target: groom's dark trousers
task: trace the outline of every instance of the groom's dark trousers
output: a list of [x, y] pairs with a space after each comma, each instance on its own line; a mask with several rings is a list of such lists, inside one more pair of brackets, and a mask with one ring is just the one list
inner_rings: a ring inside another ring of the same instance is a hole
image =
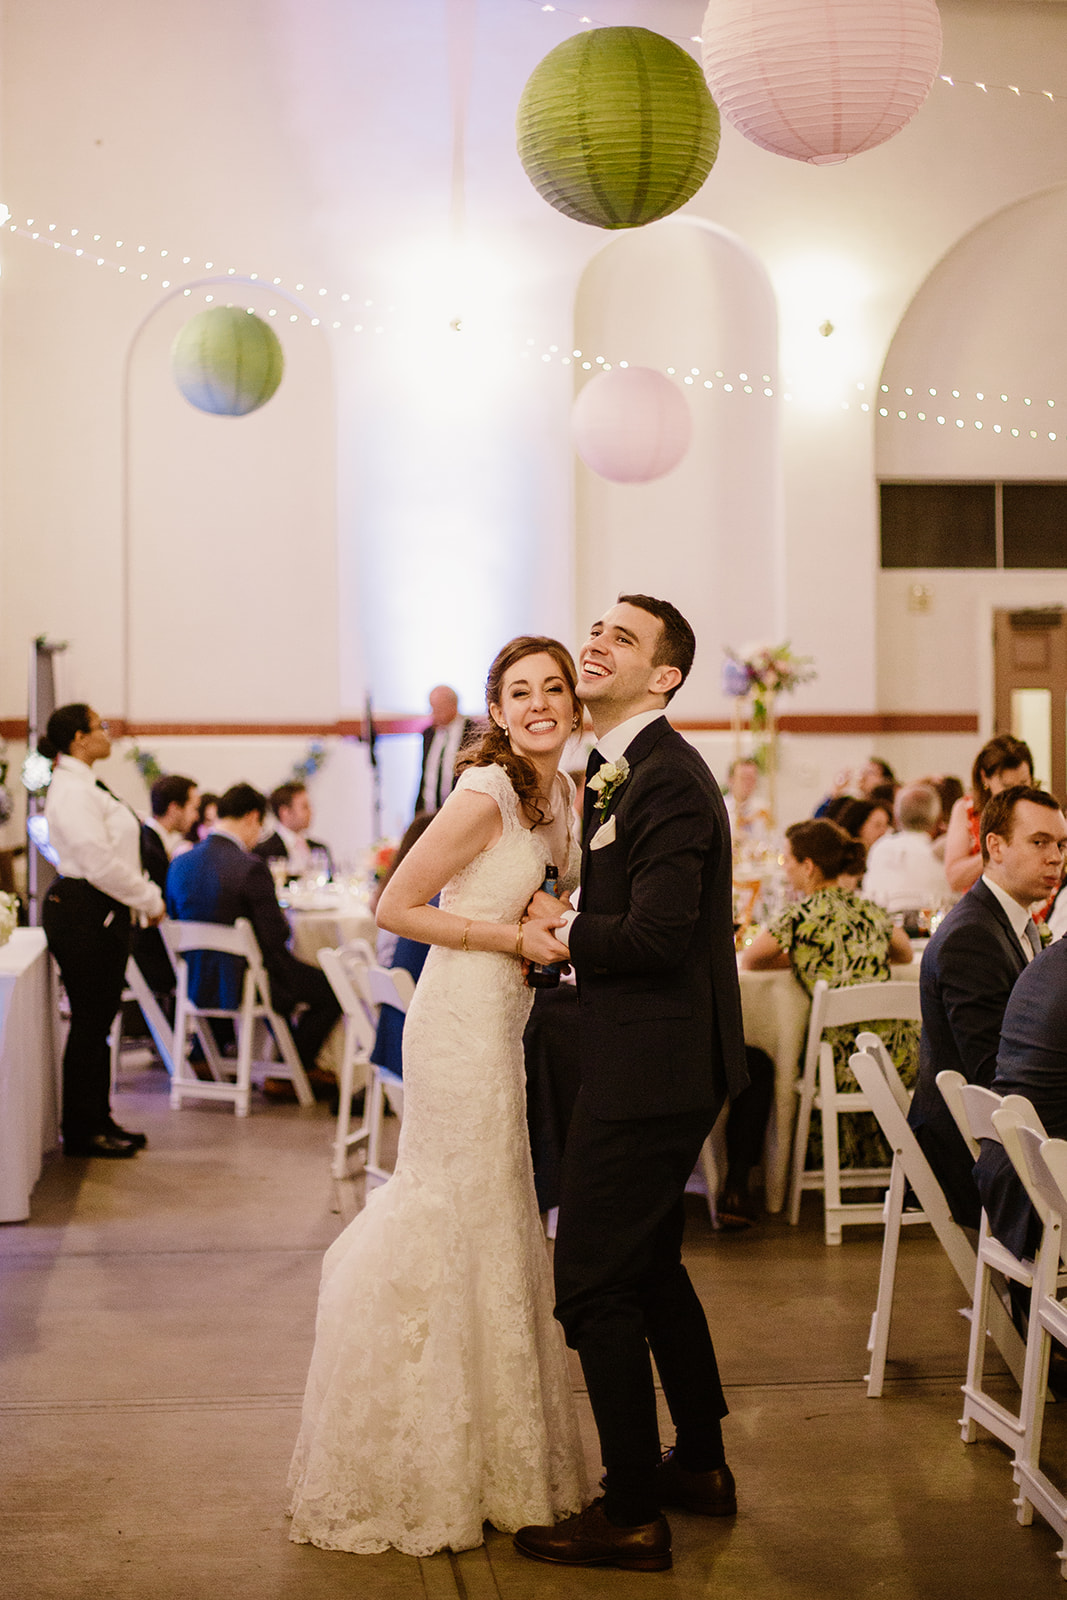
[[651, 1350], [676, 1430], [679, 1457], [695, 1471], [718, 1465], [706, 1452], [721, 1449], [720, 1419], [727, 1413], [707, 1320], [681, 1260], [685, 1185], [724, 1100], [747, 1085], [733, 932], [730, 833], [722, 797], [702, 757], [661, 718], [639, 730], [626, 752], [630, 775], [612, 797], [607, 825], [587, 803], [580, 910], [568, 938], [579, 984], [582, 1083], [565, 1150], [555, 1261], [558, 1318], [581, 1361], [600, 1438], [609, 1514], [624, 1522], [647, 1522], [657, 1514], [656, 1472], [660, 1451]]

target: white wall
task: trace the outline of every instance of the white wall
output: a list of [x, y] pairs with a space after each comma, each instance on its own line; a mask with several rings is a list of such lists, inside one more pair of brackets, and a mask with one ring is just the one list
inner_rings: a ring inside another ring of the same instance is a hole
[[[316, 482], [311, 526], [321, 532], [336, 501], [337, 594], [329, 615], [299, 598], [256, 639], [264, 672], [250, 659], [248, 629], [211, 615], [200, 634], [183, 626], [188, 597], [172, 590], [174, 519], [143, 476], [141, 508], [163, 535], [137, 576], [139, 594], [159, 594], [167, 650], [215, 663], [214, 679], [155, 671], [148, 634], [139, 635], [138, 710], [147, 720], [212, 700], [270, 724], [285, 706], [356, 713], [369, 686], [380, 712], [417, 712], [432, 681], [454, 677], [467, 709], [478, 709], [483, 668], [503, 636], [527, 626], [575, 638], [573, 460], [566, 438], [571, 375], [541, 355], [569, 343], [577, 283], [605, 236], [559, 216], [535, 195], [514, 155], [514, 108], [528, 72], [575, 24], [517, 0], [485, 2], [450, 58], [446, 22], [472, 9], [426, 0], [359, 6], [340, 0], [6, 0], [0, 13], [0, 191], [16, 217], [101, 234], [102, 254], [131, 263], [124, 276], [6, 233], [0, 246], [0, 712], [22, 714], [27, 640], [40, 630], [71, 639], [70, 685], [109, 713], [120, 710], [121, 363], [139, 321], [159, 299], [176, 258], [282, 281], [326, 314], [330, 356], [312, 356], [298, 412], [228, 424], [262, 440], [261, 470], [244, 497], [228, 483], [226, 505], [243, 504], [249, 563], [289, 538], [308, 463], [334, 482]], [[899, 623], [892, 580], [878, 578], [873, 415], [859, 411], [910, 300], [941, 257], [983, 220], [1062, 181], [1063, 107], [1040, 98], [937, 84], [915, 121], [890, 143], [840, 167], [815, 169], [769, 156], [726, 128], [716, 169], [686, 212], [735, 236], [764, 263], [777, 295], [781, 342], [784, 557], [766, 592], [785, 596], [781, 630], [818, 657], [819, 679], [792, 699], [788, 710], [864, 711], [906, 700], [913, 709], [980, 709], [986, 686], [959, 673], [959, 634], [932, 626], [908, 663], [884, 652]], [[1007, 0], [942, 0], [946, 71], [957, 78], [1059, 89], [1067, 80], [1067, 17], [1062, 6]], [[598, 19], [656, 26], [683, 37], [699, 32], [703, 0], [602, 0]], [[167, 461], [174, 417], [166, 406], [144, 417], [143, 464]], [[843, 742], [808, 742], [796, 793], [815, 791]], [[701, 653], [708, 662], [751, 630], [708, 611]], [[463, 194], [452, 181], [451, 114], [456, 91], [468, 106]], [[406, 809], [408, 774], [397, 774], [391, 807]], [[446, 328], [457, 302], [471, 340]], [[278, 675], [279, 640], [299, 667]], [[333, 395], [310, 398], [328, 369]], [[699, 529], [702, 506], [684, 508]]]

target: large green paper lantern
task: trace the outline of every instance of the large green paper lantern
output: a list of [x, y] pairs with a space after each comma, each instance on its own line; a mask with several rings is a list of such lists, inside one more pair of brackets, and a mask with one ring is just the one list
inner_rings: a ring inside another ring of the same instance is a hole
[[674, 212], [700, 190], [716, 158], [720, 135], [719, 114], [697, 62], [676, 43], [641, 27], [604, 27], [576, 35], [553, 49], [536, 67], [524, 88], [517, 114], [518, 152], [527, 174], [543, 199], [572, 219], [609, 229], [638, 227]]
[[283, 377], [284, 359], [281, 345], [272, 328], [255, 314], [235, 305], [210, 308], [192, 317], [178, 333], [171, 350], [173, 378], [185, 399], [197, 409], [216, 415], [241, 416], [260, 408], [273, 396]]

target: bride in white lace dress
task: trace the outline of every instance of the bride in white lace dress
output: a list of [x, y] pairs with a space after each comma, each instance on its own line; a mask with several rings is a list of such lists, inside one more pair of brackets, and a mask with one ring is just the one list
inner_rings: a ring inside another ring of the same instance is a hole
[[326, 1548], [371, 1554], [392, 1547], [415, 1556], [479, 1545], [485, 1520], [504, 1532], [574, 1513], [585, 1504], [586, 1484], [562, 1333], [553, 1317], [550, 1269], [536, 1203], [526, 1125], [522, 1034], [532, 1000], [519, 957], [543, 958], [538, 929], [522, 927], [524, 908], [554, 861], [564, 890], [578, 882], [578, 854], [573, 821], [573, 784], [557, 770], [562, 749], [578, 724], [572, 658], [556, 641], [524, 637], [503, 648], [486, 683], [491, 726], [451, 796], [391, 879], [377, 912], [381, 926], [432, 945], [403, 1032], [405, 1103], [396, 1171], [326, 1253], [302, 1423], [290, 1472], [292, 1539]]

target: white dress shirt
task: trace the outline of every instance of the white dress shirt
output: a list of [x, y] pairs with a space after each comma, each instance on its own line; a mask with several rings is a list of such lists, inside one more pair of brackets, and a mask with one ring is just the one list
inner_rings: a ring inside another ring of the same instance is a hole
[[422, 807], [425, 811], [434, 812], [439, 808], [439, 794], [442, 802], [452, 791], [455, 761], [462, 741], [465, 719], [462, 715], [457, 715], [449, 724], [437, 727], [434, 732], [427, 755], [425, 777], [422, 793]]
[[933, 851], [933, 842], [925, 831], [905, 830], [898, 833], [885, 835], [873, 843], [868, 854], [866, 872], [862, 882], [862, 895], [891, 913], [935, 909], [949, 898], [950, 892], [943, 865]]
[[285, 846], [287, 854], [289, 871], [294, 875], [299, 876], [307, 872], [310, 866], [311, 848], [305, 836], [292, 830], [277, 820], [275, 830]]
[[[594, 748], [606, 762], [617, 763], [642, 730], [665, 715], [662, 708], [634, 715], [618, 725], [596, 741]], [[556, 938], [569, 949], [570, 926], [580, 912], [576, 909], [564, 911], [564, 923], [554, 930]]]
[[1005, 890], [991, 879], [988, 875], [983, 874], [982, 881], [994, 896], [1004, 910], [1018, 939], [1027, 961], [1032, 960], [1035, 953], [1026, 935], [1026, 928], [1032, 919], [1028, 907], [1022, 906]]
[[140, 822], [133, 810], [96, 783], [89, 765], [68, 755], [58, 756], [46, 796], [45, 811], [51, 845], [57, 854], [59, 871], [64, 877], [85, 879], [101, 891], [147, 917], [158, 917], [165, 909], [159, 888], [144, 875], [140, 855]]

